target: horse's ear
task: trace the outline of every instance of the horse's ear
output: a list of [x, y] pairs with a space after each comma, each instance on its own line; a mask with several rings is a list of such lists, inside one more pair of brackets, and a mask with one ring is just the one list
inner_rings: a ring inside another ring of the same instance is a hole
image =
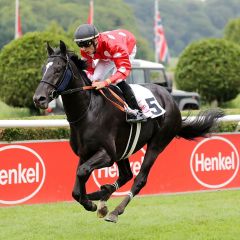
[[49, 56], [51, 56], [54, 52], [54, 51], [51, 47], [48, 41], [47, 44], [47, 51]]
[[66, 55], [67, 50], [66, 47], [65, 43], [61, 40], [60, 41], [60, 49], [62, 54]]

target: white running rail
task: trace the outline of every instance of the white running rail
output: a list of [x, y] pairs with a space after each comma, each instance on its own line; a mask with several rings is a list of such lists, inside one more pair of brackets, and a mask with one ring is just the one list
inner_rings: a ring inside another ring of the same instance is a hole
[[[69, 125], [66, 119], [49, 119], [47, 120], [0, 120], [0, 128], [38, 128], [42, 127], [46, 128], [53, 127], [68, 127]], [[240, 122], [240, 115], [228, 115], [221, 118], [220, 117], [219, 121], [229, 122], [230, 121], [235, 121]], [[194, 117], [190, 117], [189, 120], [194, 119]]]
[[47, 120], [0, 120], [0, 128], [38, 128], [42, 127], [46, 128], [53, 127], [65, 127], [69, 126], [67, 120], [63, 119], [49, 119]]

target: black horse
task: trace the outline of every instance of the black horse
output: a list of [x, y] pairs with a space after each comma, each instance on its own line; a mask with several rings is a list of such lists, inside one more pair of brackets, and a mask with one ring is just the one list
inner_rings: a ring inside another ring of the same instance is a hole
[[[43, 71], [43, 76], [33, 98], [35, 105], [42, 109], [46, 109], [50, 101], [61, 93], [65, 111], [70, 127], [70, 144], [74, 152], [80, 158], [77, 170], [75, 183], [72, 195], [74, 199], [82, 205], [87, 211], [96, 211], [97, 207], [93, 200], [99, 200], [98, 213], [99, 218], [107, 216], [105, 220], [113, 222], [117, 222], [118, 215], [122, 214], [130, 201], [143, 188], [147, 181], [150, 170], [158, 156], [168, 145], [174, 137], [181, 137], [190, 140], [200, 137], [206, 137], [209, 132], [216, 126], [217, 119], [223, 116], [223, 112], [219, 110], [209, 110], [200, 114], [194, 119], [187, 119], [183, 120], [177, 105], [167, 90], [160, 86], [153, 84], [149, 84], [143, 85], [151, 91], [159, 103], [166, 111], [164, 115], [140, 124], [131, 124], [127, 123], [125, 114], [113, 105], [96, 90], [86, 90], [87, 86], [92, 86], [84, 70], [86, 66], [84, 61], [80, 60], [73, 52], [67, 50], [65, 43], [61, 41], [59, 49], [53, 49], [47, 44], [48, 58]], [[147, 144], [146, 154], [139, 173], [136, 177], [129, 193], [117, 207], [112, 212], [107, 215], [108, 210], [106, 204], [112, 193], [129, 181], [133, 176], [126, 151], [126, 146], [132, 143], [129, 139], [130, 132], [138, 131], [139, 135], [135, 146], [132, 150], [133, 154]], [[119, 171], [119, 176], [115, 183], [101, 186], [100, 190], [93, 193], [87, 194], [85, 186], [93, 170], [112, 166], [116, 161]]]

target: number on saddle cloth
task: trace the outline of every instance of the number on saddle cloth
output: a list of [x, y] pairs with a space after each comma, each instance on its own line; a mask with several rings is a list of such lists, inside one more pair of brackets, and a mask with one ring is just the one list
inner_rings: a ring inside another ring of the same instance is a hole
[[140, 85], [134, 84], [130, 84], [136, 98], [138, 104], [144, 115], [149, 118], [154, 118], [158, 117], [162, 115], [166, 112], [160, 105], [154, 96], [152, 92], [148, 89]]

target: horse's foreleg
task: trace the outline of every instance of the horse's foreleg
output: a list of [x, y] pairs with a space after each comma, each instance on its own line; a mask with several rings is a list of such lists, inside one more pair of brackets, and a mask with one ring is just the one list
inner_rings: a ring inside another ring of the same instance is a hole
[[92, 193], [90, 193], [87, 195], [90, 200], [99, 200], [106, 201], [109, 199], [113, 192], [114, 192], [129, 181], [130, 180], [131, 180], [133, 176], [130, 166], [129, 159], [124, 159], [115, 163], [118, 165], [119, 176], [115, 183], [111, 184], [106, 184], [101, 186], [99, 190]]
[[100, 150], [96, 152], [93, 156], [82, 164], [78, 166], [77, 173], [76, 181], [74, 187], [73, 193], [73, 197], [75, 198], [79, 196], [79, 199], [77, 200], [86, 210], [91, 211], [96, 211], [97, 207], [96, 206], [92, 201], [88, 199], [86, 192], [86, 188], [85, 185], [91, 174], [93, 170], [100, 168], [107, 167], [111, 166], [113, 163], [110, 157], [107, 153], [105, 149], [100, 149]]
[[99, 218], [105, 217], [108, 212], [107, 205], [106, 207], [106, 202], [115, 191], [122, 186], [132, 179], [133, 175], [130, 166], [129, 159], [124, 159], [118, 162], [117, 163], [119, 172], [119, 176], [115, 183], [111, 184], [108, 184], [101, 186], [101, 190], [103, 194], [101, 196], [99, 200], [100, 200], [98, 206], [98, 214], [97, 214]]
[[90, 201], [86, 198], [82, 197], [82, 196], [86, 195], [85, 184], [88, 178], [88, 176], [87, 175], [83, 182], [82, 178], [81, 180], [80, 171], [81, 166], [80, 164], [81, 162], [80, 159], [78, 164], [76, 178], [74, 186], [72, 193], [72, 197], [78, 202], [82, 205], [83, 205], [86, 210], [91, 211], [96, 211], [97, 208], [95, 204]]

